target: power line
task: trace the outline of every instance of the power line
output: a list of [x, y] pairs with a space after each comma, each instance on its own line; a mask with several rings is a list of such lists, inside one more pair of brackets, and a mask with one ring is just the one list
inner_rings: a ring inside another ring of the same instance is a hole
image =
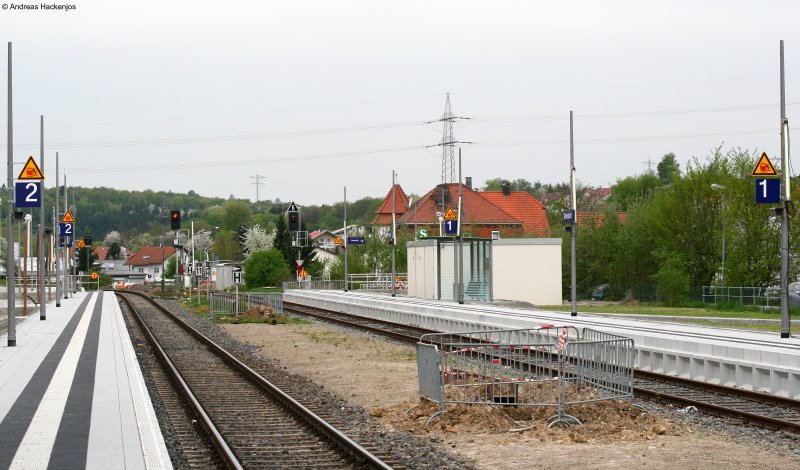
[[[755, 104], [751, 105], [744, 105], [723, 107], [703, 108], [694, 108], [660, 111], [648, 111], [609, 113], [586, 114], [575, 117], [581, 120], [608, 119], [648, 117], [658, 117], [674, 115], [681, 115], [733, 111], [750, 111], [754, 110], [774, 108], [778, 106], [777, 104]], [[496, 117], [479, 117], [481, 116], [472, 117], [472, 120], [480, 122], [524, 122], [547, 121], [563, 121], [567, 119], [562, 113], [558, 115], [522, 116]], [[795, 105], [800, 104], [800, 102], [790, 102], [789, 105]]]
[[[630, 137], [619, 137], [576, 140], [574, 143], [589, 144], [628, 143], [664, 140], [670, 140], [691, 139], [713, 137], [726, 137], [735, 135], [763, 134], [773, 132], [775, 129], [758, 129], [754, 130], [727, 131], [691, 134], [681, 134], [650, 136]], [[555, 145], [564, 145], [569, 143], [569, 140], [561, 139], [556, 140], [525, 142], [500, 143], [482, 142], [474, 142], [484, 147], [546, 146]]]
[[[410, 121], [362, 126], [355, 126], [339, 128], [315, 129], [306, 130], [224, 136], [194, 137], [150, 139], [145, 139], [122, 141], [68, 142], [52, 142], [47, 145], [62, 149], [90, 149], [168, 145], [243, 141], [307, 136], [312, 135], [320, 135], [338, 133], [380, 130], [423, 125], [427, 123], [423, 121]], [[20, 144], [17, 148], [32, 148], [33, 144]]]
[[328, 154], [313, 154], [297, 156], [290, 156], [267, 158], [258, 158], [243, 160], [206, 161], [202, 162], [163, 164], [140, 164], [133, 166], [113, 166], [101, 167], [97, 166], [87, 167], [69, 167], [72, 173], [88, 174], [114, 172], [158, 171], [169, 170], [182, 170], [198, 168], [229, 167], [236, 167], [248, 165], [279, 163], [325, 159], [332, 159], [364, 156], [388, 153], [395, 153], [422, 150], [426, 147], [419, 146], [410, 146], [406, 147], [347, 152]]
[[[51, 124], [47, 127], [88, 127], [97, 126], [138, 124], [180, 121], [210, 119], [238, 117], [309, 111], [347, 107], [360, 106], [364, 105], [400, 101], [407, 101], [439, 96], [439, 93], [431, 94], [381, 99], [347, 103], [343, 103], [299, 108], [287, 108], [274, 110], [239, 113], [193, 116], [169, 118], [158, 118], [141, 120], [115, 121], [87, 123]], [[18, 128], [35, 127], [39, 126], [22, 126], [14, 126]]]

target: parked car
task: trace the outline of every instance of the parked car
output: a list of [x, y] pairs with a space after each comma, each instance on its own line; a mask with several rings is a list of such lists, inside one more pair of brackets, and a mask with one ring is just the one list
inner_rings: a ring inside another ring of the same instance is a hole
[[611, 289], [609, 284], [603, 284], [593, 289], [591, 296], [591, 300], [604, 300], [609, 294], [610, 296]]
[[796, 282], [788, 284], [789, 302], [789, 308], [795, 308], [800, 307], [800, 282]]
[[[765, 288], [765, 305], [772, 307], [780, 307], [781, 299], [780, 287], [776, 286]], [[800, 307], [800, 282], [795, 282], [788, 285], [789, 308], [796, 308]]]

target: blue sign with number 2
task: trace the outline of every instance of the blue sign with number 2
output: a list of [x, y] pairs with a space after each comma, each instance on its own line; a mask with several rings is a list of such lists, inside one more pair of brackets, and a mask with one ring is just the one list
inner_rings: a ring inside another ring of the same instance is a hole
[[42, 186], [41, 182], [22, 181], [15, 183], [15, 206], [19, 208], [37, 208], [41, 207], [42, 197]]

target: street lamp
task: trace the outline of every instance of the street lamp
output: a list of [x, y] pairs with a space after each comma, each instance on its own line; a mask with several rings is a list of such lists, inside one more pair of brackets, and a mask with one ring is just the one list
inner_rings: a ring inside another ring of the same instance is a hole
[[[723, 194], [722, 201], [722, 257], [721, 280], [721, 287], [725, 287], [725, 265], [726, 247], [725, 232], [725, 228], [726, 216], [725, 218], [726, 202]], [[725, 191], [726, 187], [725, 186], [718, 184], [714, 183], [710, 185], [713, 190]]]

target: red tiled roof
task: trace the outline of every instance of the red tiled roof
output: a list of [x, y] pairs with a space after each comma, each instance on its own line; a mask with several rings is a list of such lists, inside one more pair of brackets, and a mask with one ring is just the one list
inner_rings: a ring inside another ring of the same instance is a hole
[[[604, 222], [605, 216], [604, 212], [577, 211], [577, 224], [594, 222], [596, 229], [602, 226]], [[627, 212], [618, 212], [617, 217], [620, 224], [625, 224], [627, 216]]]
[[[434, 224], [438, 225], [439, 221], [436, 212], [445, 212], [449, 206], [457, 212], [458, 200], [458, 183], [452, 183], [437, 186], [419, 199], [403, 216], [398, 219], [399, 224]], [[483, 197], [477, 192], [462, 184], [462, 224], [499, 225], [522, 225], [521, 221], [515, 218]], [[442, 198], [442, 191], [443, 187], [445, 195], [444, 211], [440, 202]]]
[[332, 237], [333, 237], [337, 236], [332, 232], [328, 230], [319, 229], [309, 233], [309, 240], [313, 240], [324, 234], [328, 234]]
[[[143, 266], [157, 264], [161, 264], [162, 260], [162, 248], [154, 246], [147, 246], [142, 248], [127, 259], [124, 265], [137, 266]], [[165, 260], [172, 256], [177, 250], [173, 247], [163, 247], [163, 255]]]
[[551, 237], [551, 231], [544, 206], [529, 193], [521, 191], [511, 191], [507, 197], [503, 192], [479, 192], [481, 196], [516, 219], [522, 222], [523, 230], [526, 234], [532, 234], [541, 237]]
[[[376, 212], [376, 216], [372, 222], [373, 225], [391, 225], [392, 221], [392, 196], [393, 190], [390, 189], [385, 198], [382, 204]], [[399, 183], [394, 185], [395, 214], [398, 219], [408, 208], [408, 198]]]
[[97, 247], [95, 247], [92, 252], [96, 257], [97, 255], [97, 259], [101, 261], [106, 259], [109, 249], [109, 247], [101, 246]]

